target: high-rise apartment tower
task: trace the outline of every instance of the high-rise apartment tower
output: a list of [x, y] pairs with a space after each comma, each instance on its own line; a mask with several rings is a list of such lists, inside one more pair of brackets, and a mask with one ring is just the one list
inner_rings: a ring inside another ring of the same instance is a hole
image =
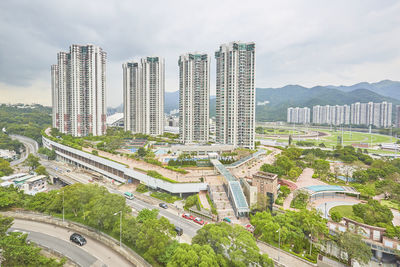
[[106, 54], [100, 47], [93, 45], [70, 45], [70, 52], [58, 52], [58, 64], [51, 67], [53, 118], [53, 127], [57, 128], [60, 132], [77, 136], [84, 136], [91, 134], [95, 136], [105, 134], [106, 130], [106, 114], [105, 87]]
[[209, 92], [210, 82], [209, 78], [210, 60], [207, 54], [196, 54], [188, 53], [180, 56], [178, 61], [179, 69], [179, 127], [180, 139], [182, 143], [190, 143], [197, 142], [204, 143], [208, 142], [209, 136]]
[[140, 133], [154, 135], [159, 135], [163, 134], [164, 128], [164, 102], [165, 80], [164, 60], [159, 57], [147, 57], [141, 59], [140, 62], [130, 62], [123, 64], [123, 81], [124, 103], [124, 122], [126, 131], [131, 131], [135, 133]]
[[215, 52], [216, 61], [216, 143], [231, 144], [247, 148], [254, 149], [255, 127], [255, 43], [250, 43], [232, 42], [230, 43], [221, 45], [219, 50]]

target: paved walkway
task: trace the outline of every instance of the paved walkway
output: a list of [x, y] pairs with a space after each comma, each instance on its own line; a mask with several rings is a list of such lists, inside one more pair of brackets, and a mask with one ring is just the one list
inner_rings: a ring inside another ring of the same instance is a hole
[[351, 198], [349, 197], [342, 199], [338, 198], [334, 198], [320, 199], [325, 201], [322, 203], [318, 203], [316, 206], [314, 202], [313, 205], [317, 210], [321, 212], [323, 218], [329, 219], [329, 212], [333, 207], [346, 205], [344, 206], [351, 206], [357, 204], [359, 204], [361, 201], [355, 198]]
[[211, 209], [211, 208], [208, 201], [206, 195], [207, 197], [207, 192], [203, 191], [200, 191], [199, 194], [199, 198], [202, 205], [204, 209], [212, 210]]
[[257, 244], [260, 249], [260, 253], [264, 254], [265, 252], [272, 259], [277, 262], [279, 262], [280, 266], [285, 266], [289, 267], [298, 266], [298, 267], [303, 266], [316, 266], [315, 264], [309, 263], [298, 258], [284, 251], [259, 241], [258, 240]]
[[273, 147], [264, 147], [267, 149], [272, 151], [270, 154], [266, 155], [259, 156], [259, 158], [256, 158], [251, 160], [246, 163], [235, 168], [229, 168], [229, 170], [234, 176], [239, 177], [250, 177], [254, 174], [259, 171], [261, 166], [264, 164], [272, 164], [275, 160], [276, 156], [281, 153], [281, 150]]
[[[314, 175], [314, 170], [310, 168], [306, 168], [299, 177], [297, 181], [295, 183], [296, 185], [299, 189], [303, 187], [314, 185], [326, 185], [326, 183], [321, 181], [317, 179], [312, 178], [313, 173]], [[283, 208], [286, 209], [290, 209], [290, 204], [293, 199], [293, 195], [295, 191], [292, 191], [286, 198], [283, 204]]]

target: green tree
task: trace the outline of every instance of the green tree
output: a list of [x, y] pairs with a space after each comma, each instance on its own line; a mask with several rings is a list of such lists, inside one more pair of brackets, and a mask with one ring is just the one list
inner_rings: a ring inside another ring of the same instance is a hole
[[60, 262], [54, 259], [48, 258], [40, 254], [41, 248], [37, 247], [32, 244], [27, 244], [26, 239], [28, 235], [25, 234], [14, 232], [6, 234], [6, 232], [12, 224], [13, 219], [8, 217], [4, 217], [0, 214], [0, 245], [2, 261], [2, 265], [7, 266], [35, 266], [54, 267], [63, 266], [67, 259], [63, 258]]
[[218, 260], [217, 256], [213, 250], [209, 245], [203, 245], [203, 246], [196, 244], [191, 245], [183, 243], [179, 245], [172, 257], [170, 261], [168, 262], [167, 267], [189, 267], [193, 266], [210, 267], [219, 266]]
[[329, 172], [330, 166], [329, 162], [325, 160], [321, 159], [314, 160], [313, 167], [315, 171], [318, 175], [325, 175]]
[[225, 255], [228, 262], [228, 266], [237, 266], [264, 265], [268, 266], [266, 260], [265, 255], [264, 257], [259, 254], [259, 249], [255, 240], [252, 234], [239, 225], [232, 226], [225, 223], [219, 223], [215, 224], [209, 224], [198, 230], [197, 235], [192, 240], [192, 244], [205, 245], [210, 245], [216, 254]]
[[36, 174], [39, 175], [43, 175], [47, 176], [49, 175], [46, 169], [43, 165], [39, 165], [35, 170]]
[[98, 156], [98, 151], [96, 150], [92, 150], [92, 154]]
[[40, 159], [32, 154], [29, 154], [27, 158], [24, 162], [24, 164], [30, 168], [30, 170], [34, 170], [40, 165], [39, 160]]
[[0, 159], [0, 177], [9, 175], [13, 173], [13, 169], [10, 167], [10, 163], [7, 161], [1, 158]]
[[336, 243], [341, 250], [347, 254], [347, 260], [348, 266], [352, 266], [352, 260], [356, 260], [357, 262], [367, 264], [370, 260], [372, 256], [371, 248], [362, 240], [361, 236], [348, 231], [343, 233], [339, 233], [336, 237]]
[[277, 166], [283, 169], [286, 175], [287, 175], [290, 170], [294, 165], [294, 164], [287, 156], [281, 155], [282, 156], [278, 156], [275, 163], [276, 165]]
[[147, 155], [147, 151], [142, 147], [141, 147], [137, 150], [137, 154], [138, 156], [143, 158], [144, 157]]

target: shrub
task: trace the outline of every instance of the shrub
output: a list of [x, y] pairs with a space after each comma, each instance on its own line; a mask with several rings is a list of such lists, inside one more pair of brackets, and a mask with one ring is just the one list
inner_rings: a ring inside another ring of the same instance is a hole
[[197, 206], [199, 201], [198, 198], [198, 194], [193, 194], [195, 195], [192, 195], [186, 198], [185, 202], [184, 209], [187, 210], [195, 205]]
[[341, 216], [340, 212], [336, 211], [332, 211], [334, 212], [331, 212], [331, 219], [335, 222], [340, 222], [342, 218], [342, 214]]
[[162, 200], [168, 203], [174, 203], [176, 201], [181, 200], [181, 198], [177, 196], [172, 195], [167, 193], [161, 192], [155, 192], [151, 193], [151, 196], [158, 199]]
[[143, 184], [139, 184], [137, 188], [136, 189], [137, 192], [141, 193], [145, 193], [149, 191], [147, 185]]

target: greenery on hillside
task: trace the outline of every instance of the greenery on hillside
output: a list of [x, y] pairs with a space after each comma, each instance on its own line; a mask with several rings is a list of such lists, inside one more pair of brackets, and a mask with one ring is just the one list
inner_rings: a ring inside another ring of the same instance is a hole
[[7, 217], [0, 215], [0, 240], [1, 262], [2, 266], [33, 266], [54, 267], [63, 266], [66, 261], [66, 257], [58, 261], [56, 259], [44, 257], [41, 253], [41, 248], [37, 247], [32, 243], [27, 242], [27, 234], [20, 232], [11, 232], [7, 233], [7, 230], [12, 226], [13, 222], [13, 218]]
[[[132, 216], [132, 210], [126, 203], [125, 198], [120, 195], [109, 193], [106, 188], [91, 184], [84, 185], [78, 183], [54, 191], [38, 193], [34, 196], [27, 195], [13, 186], [6, 188], [0, 186], [0, 211], [15, 208], [22, 208], [61, 217], [64, 205], [65, 217], [66, 219], [78, 222], [97, 229], [119, 239], [120, 217], [113, 215], [122, 211], [122, 242], [140, 254], [153, 266], [185, 266], [185, 263], [194, 262], [192, 266], [233, 266], [242, 267], [250, 265], [267, 266], [273, 266], [272, 261], [267, 255], [260, 255], [254, 237], [241, 226], [232, 226], [225, 223], [219, 224], [209, 224], [202, 228], [193, 239], [193, 245], [179, 244], [175, 238], [176, 234], [174, 225], [169, 222], [165, 217], [158, 218], [158, 210], [152, 210], [144, 209], [140, 211], [137, 217]], [[37, 266], [48, 266], [39, 264]]]
[[19, 154], [24, 148], [24, 145], [20, 142], [18, 140], [14, 140], [6, 134], [0, 132], [0, 149], [2, 149], [14, 151]]
[[41, 130], [51, 125], [51, 108], [38, 105], [27, 107], [21, 106], [9, 106], [2, 104], [0, 107], [0, 129], [5, 128], [9, 134], [16, 134], [26, 136], [31, 138], [35, 140], [41, 145]]
[[10, 166], [10, 162], [1, 158], [0, 159], [0, 177], [5, 176], [7, 176], [13, 173], [13, 169]]

